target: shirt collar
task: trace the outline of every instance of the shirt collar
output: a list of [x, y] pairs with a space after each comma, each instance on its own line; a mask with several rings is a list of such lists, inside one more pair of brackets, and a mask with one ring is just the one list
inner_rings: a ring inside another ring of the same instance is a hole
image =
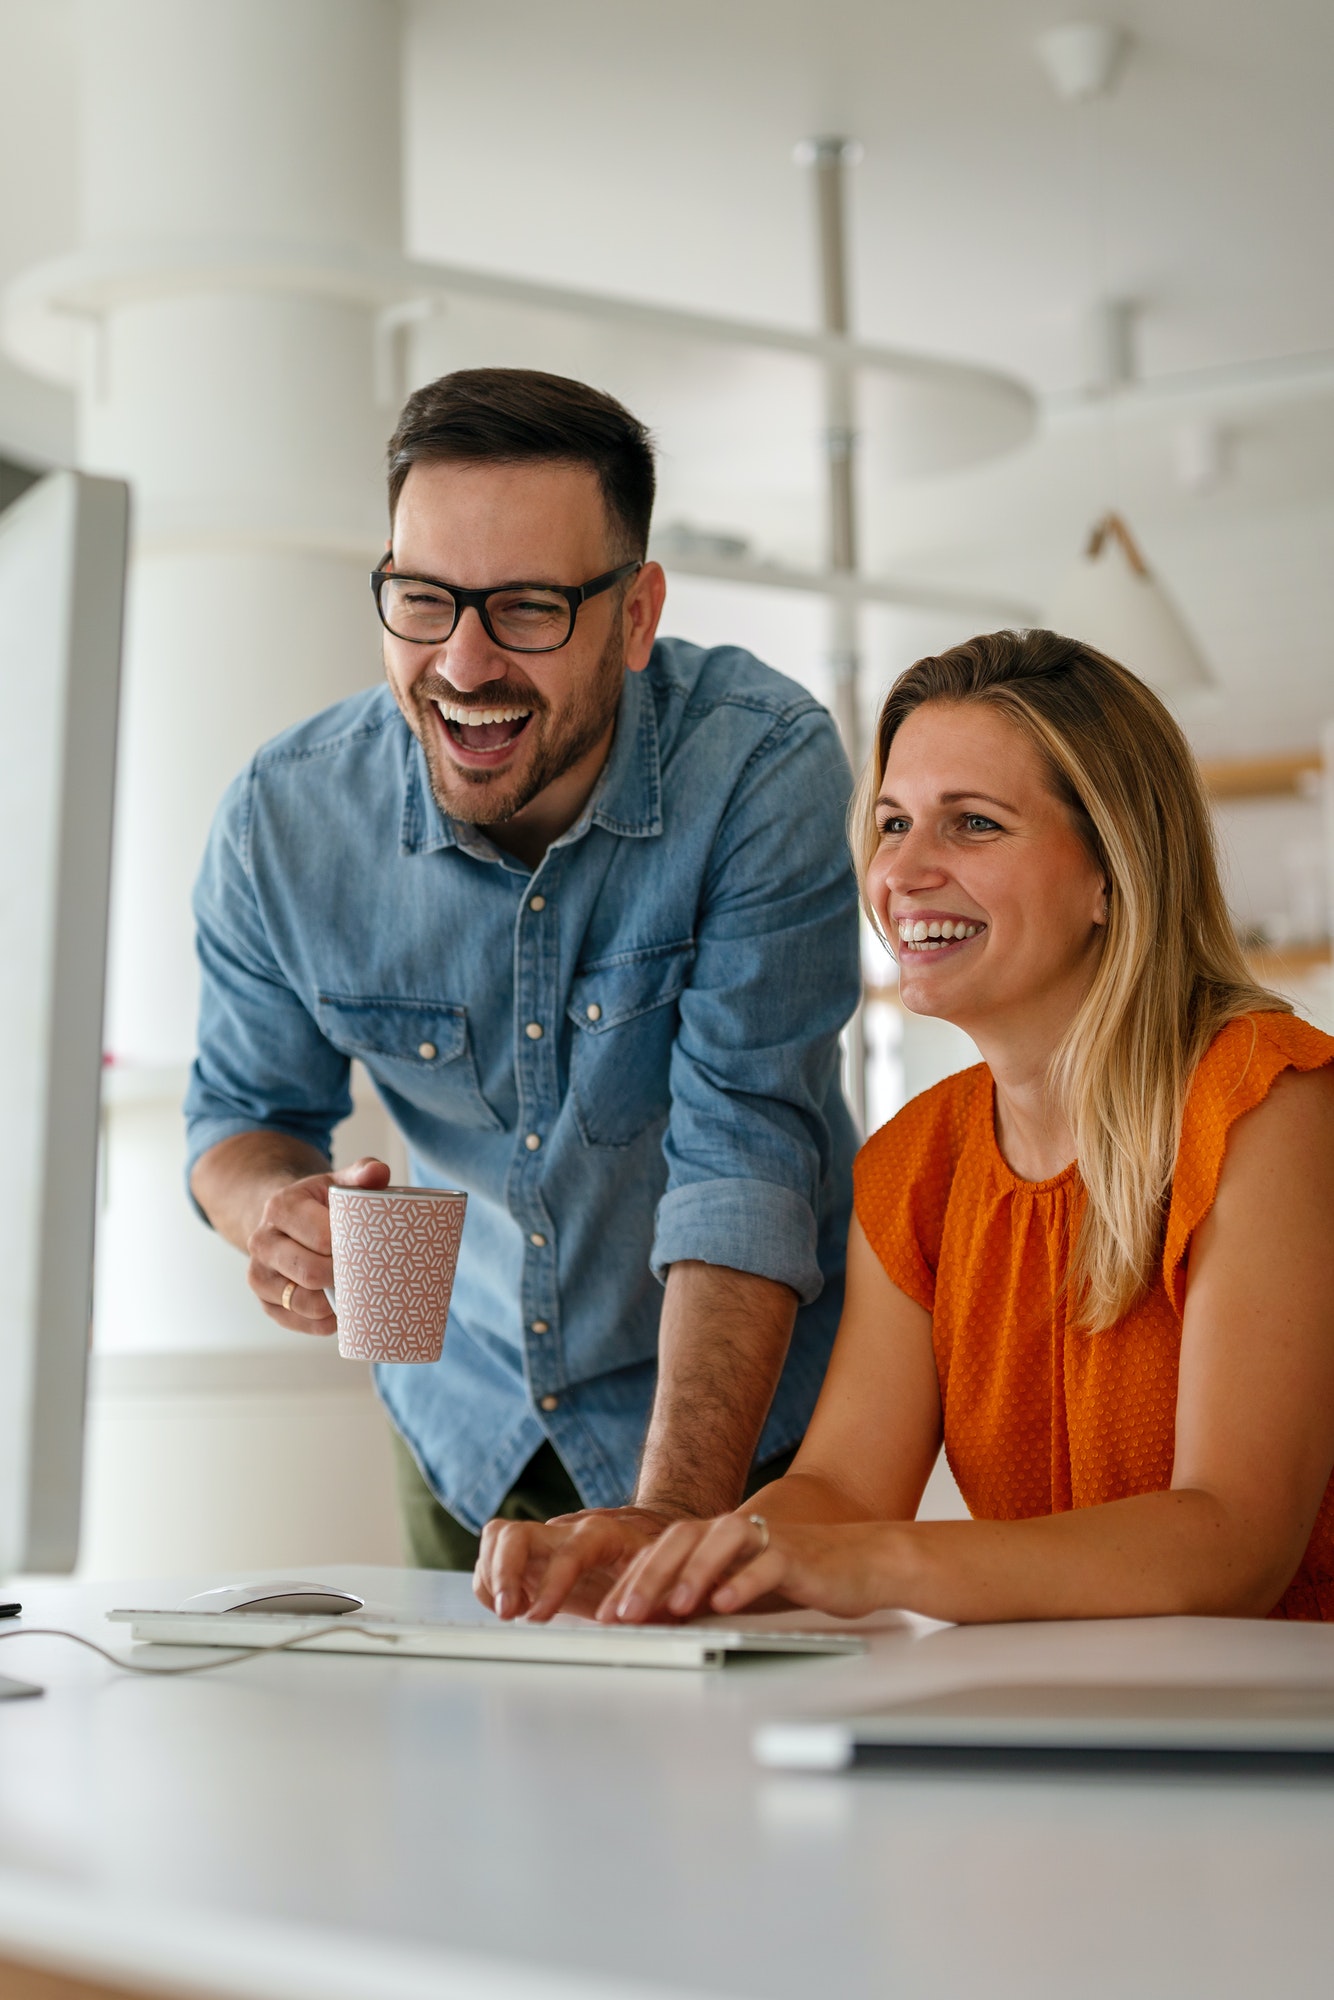
[[658, 837], [663, 831], [659, 742], [655, 704], [649, 672], [625, 673], [614, 742], [601, 779], [590, 802], [589, 819], [614, 834], [631, 838]]
[[[655, 706], [647, 672], [625, 674], [611, 752], [582, 816], [554, 845], [572, 843], [594, 823], [621, 837], [642, 838], [662, 834], [660, 750]], [[433, 798], [422, 745], [404, 723], [406, 746], [403, 807], [400, 826], [400, 853], [407, 855], [458, 847], [478, 854], [476, 830], [442, 813]]]

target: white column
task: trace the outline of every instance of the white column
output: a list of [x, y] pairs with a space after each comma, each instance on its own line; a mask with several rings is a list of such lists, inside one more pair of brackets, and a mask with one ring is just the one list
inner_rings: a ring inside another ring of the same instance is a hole
[[88, 0], [80, 7], [82, 253], [101, 270], [101, 311], [88, 337], [80, 396], [81, 462], [131, 479], [135, 510], [109, 972], [106, 1191], [99, 1254], [96, 1339], [104, 1351], [266, 1345], [278, 1338], [247, 1293], [239, 1260], [186, 1213], [179, 1098], [193, 1046], [197, 989], [188, 896], [214, 808], [233, 773], [275, 731], [378, 678], [378, 636], [365, 576], [384, 534], [382, 453], [393, 412], [375, 406], [373, 300], [339, 274], [400, 253], [399, 8], [389, 0]]
[[[379, 679], [379, 639], [365, 575], [384, 539], [383, 448], [394, 411], [376, 406], [376, 311], [401, 297], [399, 77], [401, 24], [396, 0], [80, 0], [80, 249], [23, 277], [5, 296], [5, 342], [24, 367], [79, 388], [80, 462], [132, 481], [134, 521], [112, 916], [106, 1104], [84, 1540], [86, 1564], [120, 1574], [395, 1558], [387, 1427], [372, 1406], [365, 1369], [270, 1325], [245, 1287], [243, 1260], [188, 1212], [180, 1102], [194, 1037], [196, 994], [189, 892], [217, 800], [256, 746], [287, 724]], [[402, 1156], [379, 1105], [371, 1101], [343, 1128], [342, 1149]]]
[[109, 1026], [112, 1053], [132, 1065], [179, 1065], [192, 1050], [195, 994], [187, 895], [214, 803], [252, 749], [280, 727], [376, 678], [378, 645], [364, 574], [383, 529], [381, 461], [388, 414], [374, 406], [372, 308], [309, 293], [302, 277], [347, 250], [396, 252], [400, 245], [397, 8], [387, 0], [88, 0], [81, 10], [83, 247], [135, 256], [126, 301], [104, 313], [81, 397], [81, 458], [88, 467], [126, 474], [134, 485], [137, 532], [131, 602]]

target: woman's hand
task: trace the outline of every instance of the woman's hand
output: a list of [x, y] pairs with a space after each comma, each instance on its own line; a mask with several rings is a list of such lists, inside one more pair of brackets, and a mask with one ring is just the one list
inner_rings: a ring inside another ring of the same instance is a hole
[[897, 1603], [894, 1576], [904, 1523], [768, 1524], [767, 1540], [755, 1517], [735, 1512], [709, 1521], [679, 1521], [669, 1526], [629, 1564], [606, 1595], [596, 1614], [601, 1622], [642, 1623], [665, 1616], [682, 1620], [703, 1611], [735, 1613], [774, 1593], [792, 1604], [853, 1618]]
[[493, 1519], [484, 1526], [473, 1582], [475, 1596], [504, 1620], [525, 1614], [541, 1622], [562, 1609], [592, 1615], [629, 1566], [669, 1524], [671, 1517], [641, 1508], [581, 1510], [540, 1524]]

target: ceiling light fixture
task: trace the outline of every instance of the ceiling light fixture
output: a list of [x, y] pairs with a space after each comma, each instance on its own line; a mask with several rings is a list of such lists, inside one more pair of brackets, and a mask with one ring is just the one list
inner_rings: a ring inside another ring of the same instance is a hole
[[1212, 493], [1226, 482], [1229, 476], [1234, 438], [1213, 416], [1182, 420], [1174, 429], [1171, 441], [1173, 467], [1179, 486], [1196, 496]]
[[1110, 511], [1092, 529], [1082, 561], [1068, 575], [1046, 609], [1048, 628], [1077, 638], [1125, 665], [1161, 694], [1179, 694], [1210, 685], [1212, 680], [1194, 639], [1171, 598], [1149, 568], [1129, 528], [1118, 514]]
[[1129, 37], [1121, 27], [1105, 23], [1079, 22], [1057, 26], [1037, 38], [1037, 52], [1055, 92], [1065, 102], [1089, 101], [1110, 92], [1129, 47]]

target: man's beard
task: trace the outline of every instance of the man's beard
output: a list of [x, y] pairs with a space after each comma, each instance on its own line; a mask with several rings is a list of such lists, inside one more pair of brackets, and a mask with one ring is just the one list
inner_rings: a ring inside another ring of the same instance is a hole
[[[417, 712], [404, 711], [425, 753], [432, 794], [441, 812], [459, 821], [484, 826], [506, 822], [596, 747], [612, 724], [619, 705], [624, 676], [624, 647], [618, 625], [612, 632], [590, 680], [554, 720], [547, 700], [533, 686], [516, 687], [502, 679], [462, 695], [442, 678], [430, 673], [414, 684], [408, 698]], [[518, 771], [474, 771], [450, 761], [439, 739], [439, 712], [434, 703], [441, 700], [460, 706], [487, 709], [511, 707], [532, 711], [523, 733], [522, 765]]]

